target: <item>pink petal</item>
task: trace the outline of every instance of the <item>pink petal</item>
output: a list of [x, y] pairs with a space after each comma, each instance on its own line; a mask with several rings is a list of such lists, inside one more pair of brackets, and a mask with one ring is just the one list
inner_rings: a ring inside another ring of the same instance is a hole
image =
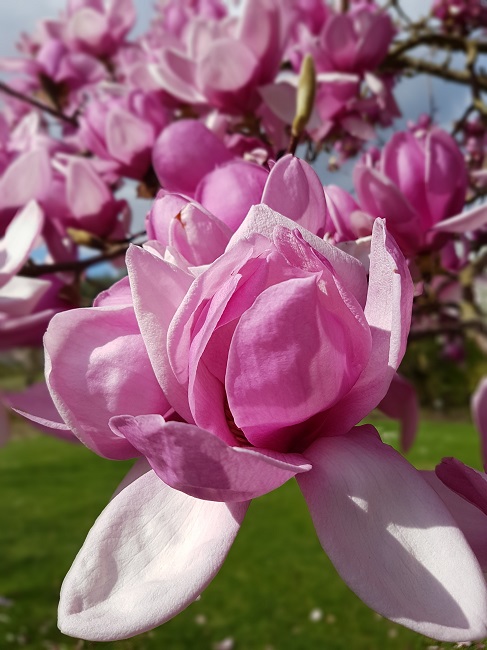
[[280, 159], [273, 167], [267, 180], [263, 193], [261, 202], [267, 205], [273, 210], [298, 223], [304, 228], [315, 234], [322, 236], [325, 230], [326, 210], [326, 205], [323, 187], [321, 181], [312, 167], [305, 162], [289, 154]]
[[428, 198], [431, 214], [435, 217], [431, 225], [459, 212], [463, 208], [466, 196], [467, 186], [467, 171], [463, 155], [453, 138], [445, 131], [436, 127], [428, 134], [426, 144], [426, 180], [428, 191]]
[[0, 288], [19, 270], [26, 260], [36, 243], [42, 229], [44, 222], [44, 213], [35, 201], [31, 201], [20, 211], [16, 215], [10, 224], [7, 228], [4, 238], [0, 240]]
[[131, 306], [86, 308], [63, 313], [52, 319], [44, 339], [46, 354], [46, 378], [55, 406], [68, 426], [83, 443], [101, 455], [116, 459], [128, 458], [138, 455], [133, 447], [122, 438], [113, 434], [108, 425], [110, 417], [121, 414], [165, 413], [170, 407], [155, 378], [134, 313]]
[[483, 204], [474, 207], [461, 213], [439, 222], [433, 226], [432, 231], [437, 232], [458, 233], [460, 234], [477, 230], [484, 227], [487, 222], [487, 205]]
[[210, 501], [241, 502], [255, 498], [275, 489], [297, 474], [312, 468], [299, 454], [283, 454], [245, 447], [232, 447], [214, 435], [193, 425], [179, 422], [165, 422], [161, 416], [146, 415], [137, 417], [121, 416], [113, 418], [110, 422], [111, 428], [125, 437], [145, 456], [156, 473], [166, 484], [191, 496]]
[[46, 384], [44, 381], [32, 384], [32, 385], [20, 392], [9, 392], [4, 395], [4, 401], [15, 411], [37, 425], [36, 428], [46, 433], [74, 442], [78, 442], [78, 440], [72, 433], [59, 414], [55, 406]]
[[484, 469], [487, 467], [487, 377], [484, 377], [479, 383], [475, 391], [472, 396], [471, 403], [471, 410], [473, 419], [476, 427], [480, 435], [482, 454]]
[[232, 155], [219, 138], [198, 120], [178, 120], [163, 131], [154, 144], [152, 160], [156, 175], [163, 188], [173, 192], [180, 192], [184, 194], [192, 195], [201, 179], [216, 167], [232, 159]]
[[238, 241], [247, 239], [255, 233], [260, 233], [272, 241], [274, 229], [278, 226], [283, 226], [291, 231], [297, 228], [303, 237], [311, 246], [328, 260], [345, 286], [346, 290], [352, 293], [361, 305], [365, 304], [366, 290], [366, 279], [364, 267], [359, 261], [332, 245], [324, 241], [295, 222], [283, 216], [262, 203], [251, 208], [246, 218], [230, 241], [228, 248], [232, 248]]
[[265, 184], [269, 174], [264, 168], [249, 162], [238, 160], [228, 163], [214, 170], [205, 176], [198, 185], [195, 192], [195, 198], [233, 232], [235, 232], [244, 219], [252, 205], [260, 203]]
[[95, 641], [119, 640], [136, 635], [162, 624], [186, 608], [207, 586], [219, 570], [234, 540], [248, 507], [247, 503], [230, 504], [210, 502], [188, 496], [165, 485], [151, 470], [126, 486], [108, 505], [94, 524], [63, 583], [59, 608], [59, 627], [64, 634]]
[[139, 327], [156, 377], [171, 405], [186, 421], [193, 421], [189, 410], [187, 392], [179, 383], [173, 373], [167, 357], [167, 335], [169, 326], [180, 304], [192, 283], [193, 277], [176, 267], [133, 245], [127, 252], [126, 261], [134, 299], [134, 307]]
[[487, 516], [478, 508], [470, 503], [450, 489], [440, 480], [434, 471], [422, 471], [421, 474], [426, 481], [438, 494], [452, 515], [456, 523], [464, 535], [468, 543], [472, 549], [484, 573], [487, 572]]
[[372, 350], [368, 364], [355, 385], [344, 399], [326, 413], [322, 425], [335, 432], [345, 432], [358, 423], [375, 408], [386, 395], [391, 382], [404, 354], [410, 326], [413, 292], [413, 286], [409, 270], [401, 253], [385, 227], [383, 220], [377, 219], [374, 224], [371, 246], [370, 263], [369, 286], [365, 315], [371, 329], [372, 337]]
[[[35, 149], [20, 156], [5, 170], [0, 181], [0, 208], [17, 208], [23, 206], [33, 199], [40, 200], [44, 199], [48, 193], [51, 184], [52, 174], [49, 158], [45, 149]], [[25, 182], [27, 177], [30, 182]]]
[[330, 273], [323, 270], [322, 274], [313, 274], [305, 278], [296, 278], [270, 287], [260, 294], [253, 304], [241, 317], [231, 341], [225, 382], [229, 406], [236, 424], [252, 444], [258, 447], [287, 451], [300, 442], [301, 433], [293, 430], [293, 425], [302, 424], [314, 415], [330, 408], [348, 393], [366, 364], [370, 353], [370, 332], [359, 308], [355, 309], [338, 290]]
[[404, 452], [409, 451], [415, 439], [419, 423], [419, 404], [415, 388], [409, 381], [402, 376], [396, 373], [393, 378], [388, 391], [386, 395], [380, 403], [378, 407], [386, 416], [400, 421], [400, 427], [401, 447]]
[[435, 469], [436, 475], [448, 488], [462, 497], [467, 501], [478, 508], [487, 516], [487, 476], [454, 458], [445, 458]]
[[400, 132], [394, 134], [384, 149], [381, 160], [382, 164], [381, 170], [401, 191], [415, 210], [422, 215], [422, 220], [426, 227], [430, 227], [430, 212], [427, 200], [425, 182], [425, 154], [416, 137], [411, 132]]
[[421, 243], [421, 231], [420, 217], [394, 183], [381, 173], [362, 164], [358, 164], [354, 169], [353, 175], [360, 206], [364, 211], [374, 216], [385, 218], [389, 230], [393, 233], [401, 247], [407, 252], [414, 251]]
[[427, 636], [446, 641], [462, 641], [484, 638], [487, 633], [487, 592], [482, 572], [473, 553], [443, 502], [409, 463], [390, 447], [381, 443], [374, 428], [369, 425], [352, 430], [348, 435], [319, 439], [305, 454], [313, 464], [313, 470], [297, 478], [309, 507], [321, 543], [340, 575], [356, 594], [380, 614]]

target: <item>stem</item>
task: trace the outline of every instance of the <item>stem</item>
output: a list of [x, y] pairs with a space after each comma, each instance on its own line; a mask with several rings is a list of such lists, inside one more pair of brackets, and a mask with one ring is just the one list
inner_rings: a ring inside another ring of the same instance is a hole
[[409, 69], [419, 73], [426, 73], [450, 81], [464, 85], [471, 86], [475, 83], [478, 90], [487, 91], [487, 76], [478, 76], [474, 79], [469, 71], [453, 70], [447, 67], [412, 57], [404, 56], [399, 56], [391, 59], [387, 56], [381, 69], [385, 72], [403, 71]]
[[42, 275], [69, 271], [80, 272], [92, 266], [118, 257], [126, 253], [129, 246], [125, 245], [115, 247], [111, 250], [96, 256], [81, 260], [70, 261], [51, 264], [44, 264], [40, 265], [30, 262], [21, 269], [18, 275], [25, 277], [38, 277]]

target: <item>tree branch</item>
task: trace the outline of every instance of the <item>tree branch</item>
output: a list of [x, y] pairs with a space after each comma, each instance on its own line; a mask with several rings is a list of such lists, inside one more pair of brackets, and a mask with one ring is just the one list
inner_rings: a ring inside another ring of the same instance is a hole
[[0, 91], [18, 100], [28, 104], [72, 126], [77, 127], [78, 125], [78, 121], [75, 117], [71, 117], [35, 99], [23, 94], [0, 81]]

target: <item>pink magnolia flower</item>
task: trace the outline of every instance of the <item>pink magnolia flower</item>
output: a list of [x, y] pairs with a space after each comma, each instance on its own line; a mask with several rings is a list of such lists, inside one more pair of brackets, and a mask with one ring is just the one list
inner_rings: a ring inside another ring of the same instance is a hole
[[62, 32], [64, 40], [70, 49], [86, 52], [98, 57], [110, 56], [118, 49], [135, 23], [136, 19], [135, 9], [132, 0], [69, 0], [66, 20], [62, 22]]
[[[429, 635], [448, 640], [484, 637], [487, 594], [479, 565], [445, 505], [423, 479], [400, 455], [381, 442], [373, 427], [351, 428], [384, 398], [405, 349], [413, 291], [405, 261], [379, 219], [374, 225], [368, 290], [364, 267], [352, 258], [264, 205], [253, 208], [223, 255], [195, 275], [135, 246], [128, 253], [129, 280], [118, 285], [108, 304], [54, 318], [45, 339], [48, 360], [47, 379], [54, 402], [66, 423], [89, 445], [112, 457], [142, 456], [94, 526], [63, 585], [58, 616], [63, 632], [89, 639], [104, 640], [129, 637], [168, 620], [196, 598], [218, 571], [241, 525], [250, 500], [297, 476], [323, 546], [346, 581], [366, 602], [382, 614]], [[158, 392], [178, 415], [172, 422], [150, 407]]]
[[[384, 148], [377, 169], [365, 164], [358, 164], [354, 171], [354, 181], [361, 208], [373, 216], [386, 217], [389, 228], [404, 251], [410, 254], [434, 243], [439, 231], [448, 229], [451, 218], [462, 210], [465, 200], [467, 184], [467, 175], [463, 157], [454, 140], [445, 132], [438, 128], [432, 128], [422, 137], [417, 137], [409, 132], [396, 133]], [[465, 220], [466, 215], [462, 215], [462, 228], [468, 229]]]
[[319, 48], [315, 53], [318, 71], [333, 71], [361, 73], [375, 69], [381, 62], [386, 55], [395, 30], [390, 16], [373, 5], [359, 3], [353, 5], [347, 13], [339, 13], [328, 18], [321, 35]]
[[142, 179], [150, 167], [152, 149], [159, 134], [169, 122], [169, 113], [158, 98], [151, 94], [134, 90], [128, 93], [120, 86], [116, 86], [90, 98], [84, 113], [80, 118], [80, 128], [78, 136], [83, 149], [85, 148], [104, 160], [111, 161], [115, 172], [119, 175], [138, 179]]
[[[207, 21], [195, 18], [183, 30], [181, 40], [161, 49], [157, 54], [157, 61], [150, 66], [150, 71], [159, 88], [184, 103], [204, 105], [210, 105], [224, 111], [241, 113], [242, 111], [255, 109], [259, 102], [256, 90], [258, 86], [270, 82], [278, 72], [284, 43], [281, 10], [276, 0], [247, 0], [240, 16], [234, 19]], [[222, 67], [221, 60], [225, 60], [226, 65]]]

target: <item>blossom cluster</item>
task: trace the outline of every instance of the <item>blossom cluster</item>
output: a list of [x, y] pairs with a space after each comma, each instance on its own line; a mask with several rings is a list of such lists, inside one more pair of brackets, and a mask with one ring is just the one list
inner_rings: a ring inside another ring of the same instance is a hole
[[[401, 115], [393, 93], [400, 76], [384, 63], [402, 44], [392, 14], [371, 0], [329, 3], [320, 0], [248, 0], [234, 12], [221, 0], [160, 0], [149, 29], [137, 38], [129, 37], [137, 16], [132, 0], [70, 0], [58, 20], [45, 20], [18, 44], [22, 57], [0, 61], [5, 106], [0, 119], [0, 350], [45, 344], [45, 382], [2, 395], [3, 404], [26, 416], [43, 431], [82, 444], [112, 460], [138, 459], [91, 531], [63, 585], [58, 621], [65, 634], [98, 641], [126, 638], [162, 624], [196, 599], [219, 570], [252, 501], [295, 477], [307, 503], [322, 546], [347, 584], [379, 614], [436, 639], [462, 641], [487, 637], [485, 475], [447, 458], [432, 472], [420, 472], [384, 442], [371, 424], [360, 424], [375, 408], [400, 421], [403, 451], [413, 445], [418, 421], [418, 402], [413, 385], [398, 372], [409, 338], [441, 327], [446, 355], [463, 344], [465, 294], [470, 290], [469, 308], [481, 311], [472, 289], [481, 274], [487, 207], [477, 200], [485, 186], [485, 120], [467, 114], [452, 135], [424, 115], [377, 146], [376, 133]], [[311, 157], [326, 148], [341, 162], [358, 154], [352, 175], [354, 192], [323, 182], [313, 167], [296, 155], [306, 148]], [[87, 267], [124, 255], [127, 274], [98, 295], [92, 306], [82, 306], [80, 290]], [[434, 3], [431, 12], [445, 24], [455, 5], [464, 30], [484, 24], [475, 3]], [[127, 189], [134, 186], [148, 201], [143, 233], [135, 233]], [[487, 388], [480, 384], [472, 408], [485, 447], [487, 424]]]

